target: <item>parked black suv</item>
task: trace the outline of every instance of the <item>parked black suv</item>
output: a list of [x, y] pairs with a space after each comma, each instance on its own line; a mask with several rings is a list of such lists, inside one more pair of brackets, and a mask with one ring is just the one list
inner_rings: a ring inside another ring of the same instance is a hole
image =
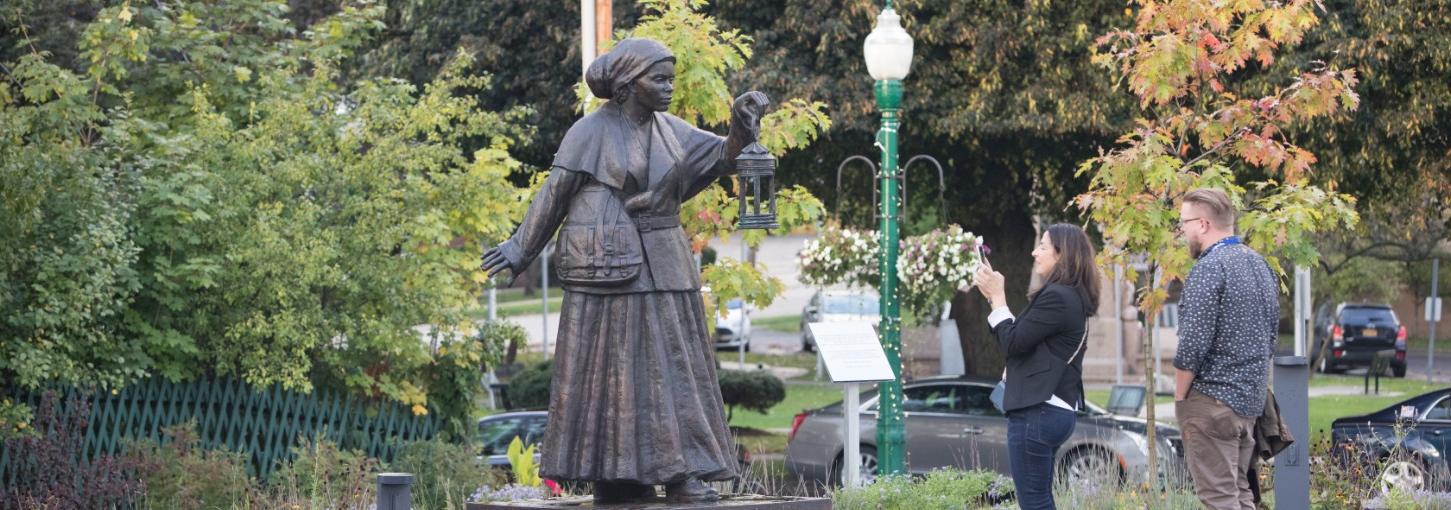
[[1370, 366], [1377, 352], [1387, 350], [1395, 351], [1389, 365], [1395, 377], [1404, 377], [1406, 370], [1406, 331], [1389, 305], [1339, 303], [1332, 312], [1326, 303], [1315, 315], [1315, 340], [1311, 354], [1311, 363], [1322, 373], [1332, 373], [1353, 367]]

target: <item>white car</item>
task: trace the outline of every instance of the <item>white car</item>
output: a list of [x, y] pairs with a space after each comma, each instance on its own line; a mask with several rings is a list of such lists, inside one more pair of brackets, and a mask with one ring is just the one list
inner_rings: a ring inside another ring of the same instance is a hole
[[749, 316], [743, 312], [741, 299], [732, 299], [726, 303], [726, 315], [722, 317], [717, 316], [715, 337], [717, 349], [740, 349], [743, 345], [746, 352], [750, 352], [751, 322]]
[[815, 294], [802, 311], [801, 328], [802, 350], [810, 352], [815, 350], [815, 341], [807, 325], [811, 323], [828, 322], [871, 321], [875, 323], [880, 320], [880, 312], [878, 294], [874, 292], [846, 291], [823, 291]]

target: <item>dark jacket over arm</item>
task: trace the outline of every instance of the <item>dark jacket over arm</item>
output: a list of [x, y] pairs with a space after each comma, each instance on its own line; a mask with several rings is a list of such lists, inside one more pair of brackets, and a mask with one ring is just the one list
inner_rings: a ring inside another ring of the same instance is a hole
[[1087, 323], [1086, 300], [1076, 288], [1050, 283], [1038, 292], [1029, 306], [1019, 317], [1001, 322], [993, 330], [999, 346], [1007, 353], [1007, 375], [1005, 387], [1004, 409], [1010, 411], [1042, 403], [1054, 395], [1071, 404], [1080, 403], [1082, 395], [1082, 360], [1077, 348], [1083, 342]]

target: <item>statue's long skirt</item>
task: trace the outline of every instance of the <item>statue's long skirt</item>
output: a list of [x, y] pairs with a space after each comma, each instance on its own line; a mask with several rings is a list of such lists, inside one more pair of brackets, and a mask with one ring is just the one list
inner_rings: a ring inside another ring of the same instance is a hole
[[608, 295], [565, 292], [554, 362], [548, 425], [541, 449], [541, 476], [557, 480], [599, 481], [665, 484], [693, 477], [710, 482], [736, 477], [735, 457], [715, 368], [714, 341], [707, 329], [700, 292], [654, 292]]

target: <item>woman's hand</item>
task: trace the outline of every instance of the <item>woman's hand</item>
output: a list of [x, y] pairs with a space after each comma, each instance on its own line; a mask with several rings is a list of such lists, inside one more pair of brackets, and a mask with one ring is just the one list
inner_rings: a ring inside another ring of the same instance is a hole
[[766, 108], [771, 102], [764, 93], [757, 91], [749, 91], [735, 99], [731, 109], [732, 113], [732, 123], [747, 130], [757, 137], [760, 131], [760, 121]]
[[1004, 276], [1000, 273], [993, 270], [987, 264], [980, 266], [974, 276], [974, 285], [984, 297], [989, 300], [993, 309], [995, 309], [1007, 306], [1005, 297], [1004, 286]]

